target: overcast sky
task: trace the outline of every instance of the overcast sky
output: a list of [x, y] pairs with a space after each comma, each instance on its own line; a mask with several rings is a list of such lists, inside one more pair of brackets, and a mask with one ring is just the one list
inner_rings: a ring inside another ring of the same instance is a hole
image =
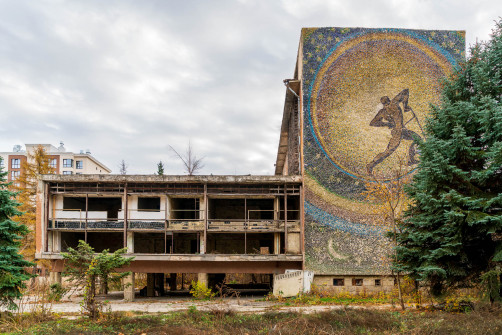
[[89, 149], [95, 157], [118, 174], [121, 159], [127, 161], [129, 174], [150, 174], [155, 172], [157, 162], [163, 160], [167, 174], [183, 174], [182, 166], [169, 149], [168, 144], [183, 152], [190, 139], [197, 154], [205, 157], [205, 167], [200, 174], [273, 174], [277, 150], [285, 91], [283, 80], [293, 76], [301, 27], [393, 27], [400, 28], [466, 30], [467, 46], [478, 40], [487, 40], [497, 18], [502, 15], [502, 1], [442, 0], [407, 1], [347, 0], [222, 1], [156, 0], [128, 1], [0, 0], [0, 151], [11, 151], [14, 144], [49, 143], [57, 146], [63, 140], [67, 150], [77, 152], [81, 149]]

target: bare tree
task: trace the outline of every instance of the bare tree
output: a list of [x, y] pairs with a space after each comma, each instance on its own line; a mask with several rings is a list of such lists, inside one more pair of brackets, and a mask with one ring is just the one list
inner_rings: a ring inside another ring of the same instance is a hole
[[[390, 226], [392, 230], [394, 248], [394, 261], [398, 263], [397, 252], [397, 234], [402, 232], [401, 229], [405, 211], [409, 204], [409, 200], [405, 191], [405, 185], [411, 181], [411, 177], [408, 173], [407, 168], [407, 157], [398, 157], [398, 161], [395, 167], [390, 171], [390, 175], [382, 176], [378, 179], [375, 176], [371, 181], [366, 183], [366, 198], [372, 202], [378, 204], [375, 214], [379, 216], [382, 220], [382, 224]], [[392, 270], [395, 276], [398, 289], [399, 301], [402, 309], [405, 309], [404, 301], [402, 293], [401, 276], [401, 272]]]
[[189, 142], [185, 154], [181, 154], [177, 151], [170, 145], [169, 146], [170, 148], [183, 163], [186, 173], [191, 176], [195, 174], [199, 171], [204, 167], [203, 161], [204, 157], [198, 158], [195, 154], [190, 141]]
[[128, 164], [124, 161], [126, 160], [122, 160], [120, 164], [119, 163], [119, 167], [120, 171], [119, 169], [121, 175], [126, 175], [127, 173]]

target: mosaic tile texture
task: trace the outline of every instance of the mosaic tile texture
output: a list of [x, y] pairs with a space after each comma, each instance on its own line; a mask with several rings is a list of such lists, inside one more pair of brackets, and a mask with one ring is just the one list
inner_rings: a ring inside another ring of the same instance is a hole
[[375, 219], [364, 198], [365, 184], [374, 179], [389, 179], [400, 157], [407, 157], [405, 173], [413, 173], [419, 158], [412, 140], [416, 137], [424, 137], [422, 128], [431, 104], [439, 103], [442, 79], [465, 57], [465, 33], [461, 31], [434, 31], [390, 29], [337, 28], [304, 28], [302, 34], [303, 143], [306, 199], [305, 204], [306, 223], [305, 227], [306, 267], [322, 274], [368, 274], [385, 272], [389, 268], [384, 256], [390, 251], [390, 245], [384, 236], [383, 228], [375, 226]]

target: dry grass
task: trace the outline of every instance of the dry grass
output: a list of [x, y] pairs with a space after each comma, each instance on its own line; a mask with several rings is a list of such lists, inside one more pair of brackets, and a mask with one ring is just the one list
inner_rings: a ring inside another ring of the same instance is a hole
[[28, 324], [23, 329], [13, 328], [5, 323], [1, 323], [1, 331], [16, 334], [120, 334], [228, 334], [234, 335], [243, 334], [360, 334], [467, 334], [471, 335], [486, 334], [502, 334], [502, 309], [479, 304], [473, 312], [459, 314], [437, 311], [386, 311], [366, 309], [341, 309], [309, 315], [293, 313], [268, 313], [260, 315], [236, 314], [232, 311], [215, 309], [209, 312], [200, 312], [193, 308], [188, 311], [161, 315], [153, 315], [135, 316], [130, 313], [108, 313], [101, 319], [94, 322], [86, 319], [71, 320], [60, 318]]

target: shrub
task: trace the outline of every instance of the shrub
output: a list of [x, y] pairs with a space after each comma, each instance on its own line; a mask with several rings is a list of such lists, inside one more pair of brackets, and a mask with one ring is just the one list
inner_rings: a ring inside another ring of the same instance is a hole
[[201, 300], [208, 300], [215, 296], [215, 293], [203, 283], [199, 281], [195, 282], [196, 281], [192, 281], [191, 285], [190, 294], [192, 295], [194, 299]]

